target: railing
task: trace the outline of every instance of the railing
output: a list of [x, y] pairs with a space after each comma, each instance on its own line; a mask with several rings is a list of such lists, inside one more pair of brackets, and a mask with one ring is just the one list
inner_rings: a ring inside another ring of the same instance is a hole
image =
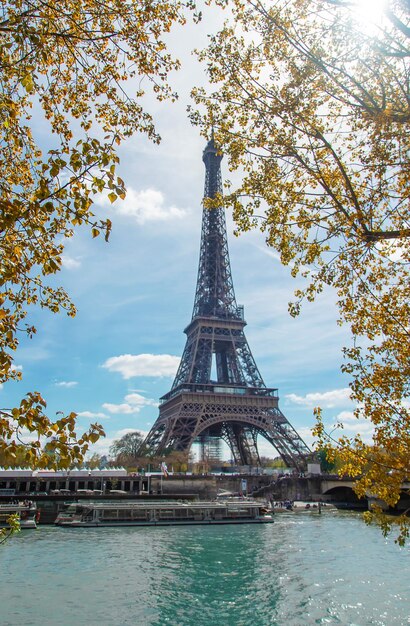
[[223, 385], [219, 383], [215, 384], [207, 384], [183, 383], [160, 398], [160, 402], [161, 404], [182, 393], [196, 393], [211, 394], [236, 395], [243, 396], [247, 395], [254, 396], [271, 397], [278, 398], [278, 389], [274, 388], [260, 387], [253, 387], [234, 385]]

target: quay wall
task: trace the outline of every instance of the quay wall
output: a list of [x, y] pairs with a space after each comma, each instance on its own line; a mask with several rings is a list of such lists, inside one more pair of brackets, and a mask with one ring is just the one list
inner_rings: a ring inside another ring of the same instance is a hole
[[218, 489], [228, 490], [234, 493], [250, 492], [271, 482], [272, 477], [261, 474], [218, 474], [214, 473], [204, 474], [170, 474], [166, 477], [159, 473], [130, 474], [124, 469], [62, 471], [58, 472], [48, 471], [12, 470], [4, 470], [0, 469], [0, 494], [5, 491], [17, 495], [25, 495], [48, 494], [62, 490], [72, 494], [80, 490], [96, 490], [104, 493], [113, 490], [122, 490], [130, 494], [171, 492], [186, 493], [199, 493], [201, 497], [215, 497]]
[[171, 476], [164, 478], [155, 476], [151, 478], [151, 490], [152, 494], [161, 494], [165, 495], [176, 494], [182, 496], [191, 493], [196, 493], [200, 499], [212, 499], [216, 498], [217, 490], [216, 481], [214, 476], [206, 476], [202, 477], [198, 476]]
[[273, 499], [281, 501], [290, 500], [290, 501], [301, 500], [318, 500], [322, 499], [321, 486], [321, 481], [320, 477], [315, 478], [311, 478], [287, 476], [273, 482], [268, 490], [273, 498]]
[[270, 476], [262, 475], [190, 475], [185, 475], [177, 476], [173, 475], [166, 478], [156, 477], [151, 477], [151, 489], [152, 493], [160, 493], [165, 494], [170, 493], [183, 495], [187, 493], [197, 493], [200, 499], [214, 499], [221, 490], [229, 492], [233, 494], [250, 494], [259, 489], [268, 486], [272, 479]]

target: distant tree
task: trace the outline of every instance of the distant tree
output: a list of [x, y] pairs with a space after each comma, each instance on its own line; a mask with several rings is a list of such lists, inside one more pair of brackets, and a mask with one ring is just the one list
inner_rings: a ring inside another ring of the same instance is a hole
[[[93, 203], [97, 193], [106, 192], [111, 203], [125, 196], [125, 185], [116, 172], [118, 161], [117, 148], [124, 139], [136, 133], [143, 133], [156, 143], [160, 140], [144, 98], [145, 91], [151, 91], [159, 100], [176, 98], [168, 83], [168, 73], [179, 68], [179, 62], [169, 55], [164, 39], [174, 24], [184, 24], [188, 13], [196, 8], [193, 0], [138, 0], [104, 1], [62, 0], [58, 2], [5, 0], [0, 7], [0, 164], [0, 385], [22, 377], [12, 360], [22, 332], [32, 336], [37, 330], [25, 321], [28, 305], [36, 305], [55, 313], [62, 311], [73, 317], [77, 311], [64, 289], [46, 280], [61, 270], [64, 243], [81, 226], [87, 226], [93, 238], [103, 232], [107, 240], [111, 229], [110, 220], [93, 214]], [[81, 461], [88, 449], [103, 433], [101, 426], [94, 424], [82, 435], [76, 435], [74, 412], [53, 421], [45, 414], [46, 402], [38, 392], [31, 392], [23, 399], [19, 406], [0, 413], [0, 451], [11, 464], [23, 450], [25, 465], [44, 467], [56, 464], [64, 468]]]
[[138, 461], [140, 457], [140, 449], [144, 439], [143, 434], [138, 431], [134, 431], [126, 434], [121, 438], [114, 441], [110, 447], [109, 451], [114, 463], [118, 465], [123, 465], [127, 466], [132, 465], [138, 465]]
[[261, 456], [260, 459], [260, 463], [261, 467], [268, 467], [273, 459], [269, 458], [270, 457]]
[[320, 447], [337, 446], [343, 472], [357, 478], [356, 489], [359, 496], [371, 492], [392, 506], [398, 501], [402, 482], [410, 474], [410, 204], [410, 99], [409, 95], [410, 13], [408, 0], [388, 0], [380, 25], [372, 24], [373, 12], [369, 11], [365, 27], [354, 14], [355, 1], [334, 0], [219, 0], [232, 9], [232, 20], [210, 40], [210, 47], [201, 54], [215, 91], [195, 90], [196, 101], [208, 109], [205, 119], [193, 111], [192, 120], [214, 130], [216, 141], [227, 156], [230, 169], [244, 174], [239, 185], [228, 187], [224, 202], [232, 207], [238, 233], [259, 227], [265, 234], [267, 246], [276, 250], [283, 264], [291, 266], [291, 275], [304, 277], [306, 288], [296, 291], [296, 302], [290, 304], [290, 314], [298, 315], [303, 300], [312, 301], [328, 285], [337, 293], [341, 324], [349, 324], [353, 341], [345, 349], [342, 370], [351, 377], [352, 400], [356, 403], [355, 417], [368, 419], [374, 428], [371, 447], [360, 436], [332, 439], [321, 424], [319, 407], [317, 434]]
[[186, 472], [188, 468], [189, 458], [189, 454], [186, 452], [177, 451], [173, 451], [164, 458], [164, 461], [168, 467], [168, 471], [172, 470], [176, 472]]
[[272, 467], [275, 468], [280, 469], [284, 469], [288, 466], [286, 464], [280, 456], [273, 458]]
[[322, 472], [327, 473], [335, 472], [337, 467], [335, 459], [333, 455], [329, 455], [327, 449], [320, 449], [316, 452], [321, 468]]
[[90, 458], [86, 461], [87, 466], [91, 469], [97, 469], [101, 467], [103, 456], [100, 455], [96, 453], [93, 453]]

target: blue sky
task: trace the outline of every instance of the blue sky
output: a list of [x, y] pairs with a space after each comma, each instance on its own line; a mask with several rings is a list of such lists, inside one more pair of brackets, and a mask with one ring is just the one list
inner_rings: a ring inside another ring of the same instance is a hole
[[[90, 422], [100, 421], [108, 435], [94, 446], [93, 451], [105, 454], [113, 440], [132, 430], [148, 431], [158, 416], [158, 399], [170, 389], [185, 342], [184, 328], [191, 318], [198, 266], [204, 173], [201, 154], [206, 142], [190, 124], [186, 112], [190, 88], [206, 81], [202, 69], [190, 53], [193, 48], [206, 46], [206, 34], [222, 22], [220, 14], [205, 14], [201, 25], [175, 29], [169, 37], [170, 47], [183, 62], [183, 69], [171, 79], [181, 96], [178, 103], [156, 103], [147, 98], [163, 140], [159, 146], [152, 145], [141, 136], [132, 137], [120, 149], [120, 174], [127, 184], [128, 198], [111, 206], [102, 197], [98, 210], [113, 221], [113, 231], [108, 245], [103, 239], [93, 240], [88, 232], [80, 231], [66, 246], [63, 269], [57, 280], [69, 293], [79, 310], [75, 319], [32, 310], [27, 321], [37, 326], [38, 334], [31, 340], [23, 340], [15, 356], [15, 364], [23, 370], [23, 382], [4, 385], [0, 392], [1, 406], [10, 407], [29, 390], [39, 390], [46, 399], [51, 418], [58, 411], [77, 411], [79, 431], [85, 429]], [[290, 277], [290, 268], [282, 267], [276, 254], [267, 248], [261, 233], [248, 233], [238, 238], [233, 236], [232, 220], [228, 214], [227, 219], [231, 263], [237, 302], [245, 306], [246, 334], [251, 349], [267, 386], [279, 388], [280, 408], [310, 446], [312, 442], [313, 406], [322, 405], [328, 424], [340, 419], [346, 424], [346, 434], [359, 429], [359, 423], [353, 417], [347, 389], [348, 381], [340, 372], [342, 346], [349, 342], [349, 330], [338, 327], [334, 293], [329, 291], [312, 304], [306, 303], [298, 319], [289, 317], [286, 307], [299, 283]], [[260, 442], [261, 453], [276, 457], [276, 452], [269, 444]], [[226, 161], [222, 161], [222, 174], [226, 176]]]

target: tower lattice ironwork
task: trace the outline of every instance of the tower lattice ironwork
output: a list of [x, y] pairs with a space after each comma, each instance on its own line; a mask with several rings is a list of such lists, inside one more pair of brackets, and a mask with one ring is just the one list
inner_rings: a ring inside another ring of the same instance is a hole
[[[203, 211], [199, 269], [192, 318], [185, 330], [187, 341], [171, 390], [161, 398], [159, 416], [144, 442], [145, 449], [150, 453], [158, 455], [166, 454], [172, 450], [189, 451], [193, 443], [222, 439], [229, 445], [235, 463], [243, 465], [256, 465], [260, 462], [257, 443], [258, 436], [262, 436], [274, 446], [287, 465], [302, 470], [311, 451], [280, 410], [278, 404], [278, 391], [265, 385], [248, 345], [244, 332], [245, 323], [243, 307], [237, 305], [233, 285], [228, 248], [224, 207], [208, 208], [204, 206]], [[221, 167], [222, 157], [211, 138], [202, 154], [206, 170], [204, 198], [216, 199], [222, 192]]]

